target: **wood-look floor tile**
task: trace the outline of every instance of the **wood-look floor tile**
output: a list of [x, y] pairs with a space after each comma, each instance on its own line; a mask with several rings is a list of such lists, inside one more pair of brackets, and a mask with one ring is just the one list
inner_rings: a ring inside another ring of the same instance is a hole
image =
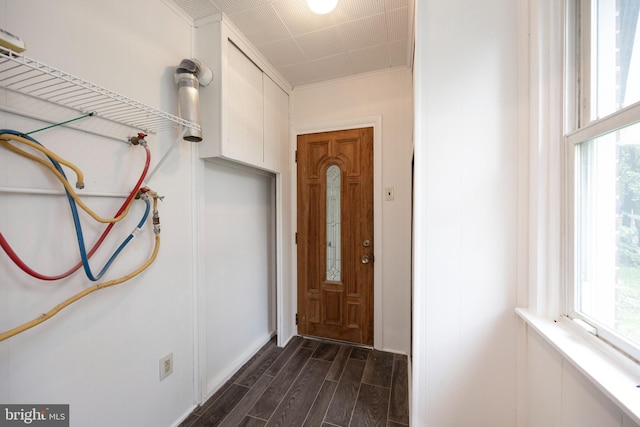
[[243, 419], [243, 421], [236, 427], [264, 427], [266, 423], [266, 421], [247, 416]]
[[266, 353], [277, 347], [277, 337], [275, 336], [270, 339], [271, 340], [260, 349], [237, 371], [232, 376], [229, 381], [233, 383], [251, 367], [255, 364], [254, 363]]
[[249, 390], [249, 388], [235, 384], [232, 384], [226, 392], [218, 399], [209, 408], [194, 425], [194, 427], [211, 427], [218, 426], [221, 421], [225, 418], [244, 396]]
[[295, 353], [303, 340], [300, 336], [295, 336], [288, 342], [283, 351], [280, 355], [271, 365], [265, 372], [265, 375], [276, 376], [282, 368], [290, 359]]
[[[266, 352], [267, 352], [274, 348], [277, 348], [277, 337], [275, 336], [251, 357], [241, 368], [237, 370], [227, 382], [222, 386], [203, 404], [194, 410], [194, 414], [199, 415], [204, 414], [213, 403], [228, 390], [228, 389], [240, 376], [244, 374], [249, 367]], [[180, 427], [188, 427], [181, 424]]]
[[317, 427], [321, 426], [323, 420], [328, 407], [333, 396], [338, 383], [334, 381], [325, 380], [310, 410], [306, 421], [305, 422], [304, 427]]
[[235, 383], [236, 384], [248, 387], [252, 387], [284, 350], [283, 348], [277, 347], [272, 347], [267, 350], [250, 365], [246, 369], [243, 374], [239, 376]]
[[233, 384], [233, 380], [230, 379], [222, 386], [203, 404], [194, 411], [195, 414], [200, 415], [204, 414], [229, 388]]
[[312, 357], [318, 359], [329, 361], [333, 361], [338, 353], [340, 346], [334, 343], [320, 343], [316, 349]]
[[332, 364], [332, 366], [327, 376], [327, 380], [334, 381], [339, 381], [346, 365], [349, 359], [352, 347], [348, 346], [341, 346]]
[[261, 396], [273, 379], [271, 376], [263, 375], [238, 403], [223, 421], [220, 425], [220, 427], [237, 427], [243, 420], [248, 411], [252, 408], [255, 403]]
[[302, 343], [301, 346], [302, 347], [314, 349], [320, 344], [320, 341], [313, 339], [304, 338]]
[[299, 348], [296, 353], [282, 369], [248, 413], [248, 415], [265, 420], [268, 420], [284, 397], [287, 391], [301, 370], [307, 362], [313, 353], [313, 349], [303, 348]]
[[390, 389], [388, 388], [362, 383], [360, 389], [357, 401], [353, 413], [352, 419], [349, 427], [386, 427]]
[[331, 366], [330, 362], [317, 359], [310, 359], [293, 384], [267, 424], [267, 427], [279, 427], [302, 426], [321, 388], [325, 378]]
[[408, 427], [409, 417], [407, 356], [387, 353], [360, 347], [299, 337], [294, 337], [284, 349], [276, 347], [275, 338], [265, 345], [216, 392], [206, 403], [198, 407], [179, 427], [333, 427]]
[[371, 351], [370, 349], [359, 347], [354, 347], [351, 353], [350, 357], [354, 359], [366, 361]]
[[363, 379], [363, 383], [385, 387], [390, 387], [392, 374], [394, 356], [393, 354], [376, 350], [373, 350], [368, 357]]
[[392, 421], [407, 425], [409, 424], [409, 405], [408, 382], [407, 355], [394, 355], [394, 361], [391, 388], [391, 395], [388, 419]]
[[194, 413], [196, 412], [194, 412], [190, 414], [188, 418], [183, 421], [179, 426], [180, 427], [191, 427], [198, 421], [199, 417], [199, 416]]
[[344, 427], [348, 426], [355, 403], [365, 367], [366, 362], [354, 359], [349, 359], [346, 366], [333, 397], [326, 414], [325, 422]]

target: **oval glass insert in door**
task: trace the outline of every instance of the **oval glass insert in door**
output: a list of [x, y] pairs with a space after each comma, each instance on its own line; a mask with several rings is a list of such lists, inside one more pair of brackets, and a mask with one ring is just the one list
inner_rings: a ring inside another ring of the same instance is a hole
[[327, 244], [326, 253], [326, 281], [341, 281], [340, 246], [341, 241], [340, 230], [340, 196], [341, 172], [340, 167], [334, 164], [328, 167], [326, 173], [326, 240]]

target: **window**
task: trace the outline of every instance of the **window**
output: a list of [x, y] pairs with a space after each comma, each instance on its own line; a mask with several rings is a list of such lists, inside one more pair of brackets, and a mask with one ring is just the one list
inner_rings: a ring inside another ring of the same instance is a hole
[[640, 30], [639, 26], [640, 0], [574, 0], [570, 8], [568, 28], [576, 29], [569, 39], [567, 69], [576, 94], [566, 98], [577, 105], [568, 105], [567, 111], [575, 111], [566, 122], [574, 124], [566, 135], [569, 157], [574, 168], [570, 191], [573, 196], [573, 239], [573, 285], [568, 293], [568, 314], [591, 325], [597, 335], [640, 360]]
[[340, 253], [341, 239], [340, 227], [341, 219], [341, 191], [341, 168], [337, 165], [333, 164], [327, 168], [326, 175], [326, 237], [327, 245], [326, 268], [326, 281], [341, 281], [341, 257]]

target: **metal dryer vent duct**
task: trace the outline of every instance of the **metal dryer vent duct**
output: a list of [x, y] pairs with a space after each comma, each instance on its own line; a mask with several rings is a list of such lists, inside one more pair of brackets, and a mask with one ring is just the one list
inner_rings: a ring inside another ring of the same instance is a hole
[[[213, 80], [213, 72], [205, 65], [195, 59], [183, 59], [175, 71], [174, 78], [178, 88], [179, 114], [182, 119], [198, 124], [200, 123], [199, 86], [206, 86]], [[188, 128], [182, 139], [193, 142], [198, 142], [202, 141], [202, 131]]]

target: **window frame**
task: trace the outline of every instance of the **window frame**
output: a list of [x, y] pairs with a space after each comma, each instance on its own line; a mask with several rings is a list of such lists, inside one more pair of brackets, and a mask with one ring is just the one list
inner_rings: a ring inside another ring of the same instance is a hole
[[597, 119], [590, 119], [594, 101], [591, 88], [591, 72], [594, 65], [591, 53], [591, 37], [593, 21], [591, 11], [591, 0], [566, 0], [565, 43], [565, 103], [564, 107], [565, 113], [564, 128], [565, 186], [564, 208], [566, 217], [565, 249], [566, 261], [564, 287], [561, 297], [564, 314], [585, 330], [636, 361], [640, 361], [640, 346], [589, 316], [575, 310], [578, 291], [577, 274], [579, 252], [578, 217], [577, 199], [580, 171], [580, 145], [636, 123], [640, 123], [640, 101]]

